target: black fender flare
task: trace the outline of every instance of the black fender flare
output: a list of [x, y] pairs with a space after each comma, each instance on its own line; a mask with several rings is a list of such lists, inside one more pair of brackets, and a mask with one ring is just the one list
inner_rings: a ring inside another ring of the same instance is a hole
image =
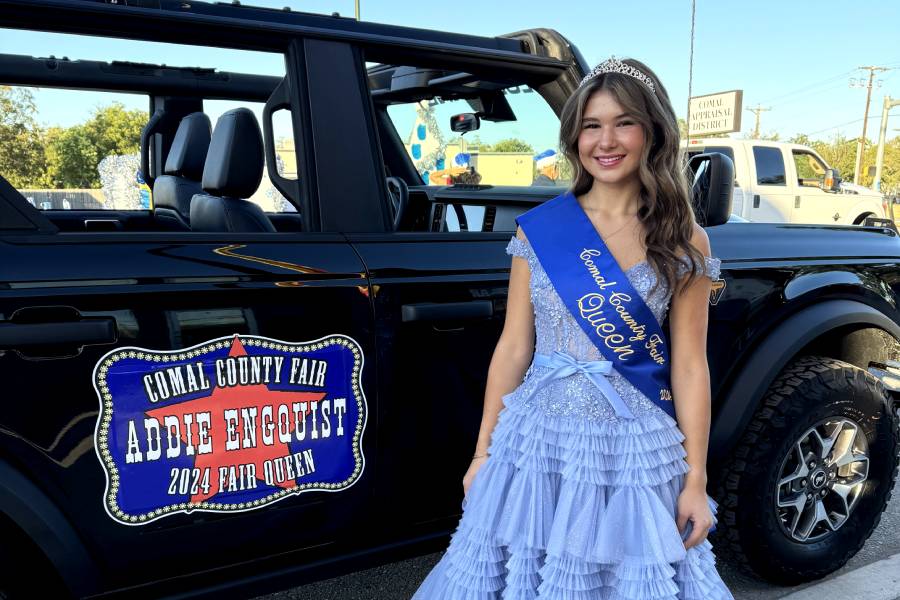
[[712, 462], [723, 464], [739, 440], [768, 388], [787, 363], [808, 343], [825, 333], [840, 327], [858, 325], [880, 328], [900, 341], [900, 326], [877, 309], [857, 301], [836, 299], [821, 302], [801, 310], [786, 319], [771, 332], [765, 338], [739, 368], [740, 372], [724, 392], [724, 399], [712, 422], [709, 447], [715, 451]]
[[0, 460], [0, 511], [30, 539], [45, 555], [71, 593], [78, 597], [97, 592], [97, 570], [91, 560], [87, 549], [65, 516], [51, 500], [32, 482], [7, 462]]

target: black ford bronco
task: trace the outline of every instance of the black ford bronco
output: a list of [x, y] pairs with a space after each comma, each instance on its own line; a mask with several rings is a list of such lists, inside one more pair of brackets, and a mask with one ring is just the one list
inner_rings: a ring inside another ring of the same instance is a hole
[[[141, 597], [229, 592], [245, 596], [443, 547], [460, 514], [462, 476], [477, 434], [488, 362], [503, 324], [510, 260], [504, 249], [515, 229], [515, 216], [562, 191], [566, 174], [537, 186], [532, 147], [481, 143], [541, 130], [552, 143], [562, 105], [588, 68], [575, 47], [553, 30], [534, 30], [490, 38], [381, 25], [328, 16], [188, 0], [0, 1], [0, 18], [7, 41], [41, 39], [41, 54], [0, 54], [0, 91], [40, 89], [60, 114], [84, 111], [83, 94], [120, 94], [144, 108], [136, 153], [87, 161], [102, 185], [13, 184], [10, 173], [0, 173], [0, 376], [5, 390], [0, 411], [0, 597]], [[900, 387], [900, 240], [892, 227], [749, 223], [730, 218], [731, 165], [721, 154], [693, 157], [695, 209], [724, 268], [710, 295], [709, 349], [713, 407], [709, 491], [721, 502], [716, 550], [772, 581], [793, 583], [824, 576], [856, 554], [877, 525], [896, 479], [900, 436], [895, 406]], [[47, 141], [47, 164], [65, 159], [65, 140], [97, 140], [74, 132]], [[15, 141], [3, 141], [0, 156], [27, 156]]]

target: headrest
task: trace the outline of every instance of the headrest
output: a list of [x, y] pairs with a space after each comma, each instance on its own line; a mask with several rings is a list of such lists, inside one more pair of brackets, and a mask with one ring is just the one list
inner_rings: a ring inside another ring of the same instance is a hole
[[202, 187], [212, 195], [237, 198], [248, 198], [257, 190], [262, 178], [264, 163], [263, 141], [259, 126], [253, 112], [246, 108], [238, 108], [226, 112], [219, 118], [213, 133], [203, 172]]
[[201, 179], [210, 142], [211, 134], [211, 124], [208, 116], [200, 111], [185, 116], [180, 122], [165, 164], [164, 174], [174, 175], [197, 181]]

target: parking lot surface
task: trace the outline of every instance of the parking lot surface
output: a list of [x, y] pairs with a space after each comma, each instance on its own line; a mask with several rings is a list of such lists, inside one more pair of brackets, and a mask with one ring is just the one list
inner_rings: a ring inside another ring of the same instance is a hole
[[[897, 491], [882, 517], [881, 523], [863, 548], [844, 568], [817, 582], [793, 587], [780, 587], [763, 582], [743, 573], [734, 565], [722, 560], [718, 562], [719, 571], [737, 600], [776, 600], [804, 591], [812, 593], [820, 590], [826, 595], [817, 595], [822, 600], [838, 600], [834, 586], [825, 586], [828, 582], [866, 566], [878, 563], [872, 571], [866, 574], [865, 580], [870, 582], [874, 589], [897, 577], [895, 560], [884, 560], [900, 554], [900, 500]], [[408, 600], [428, 572], [440, 558], [441, 552], [386, 565], [260, 597], [254, 600]], [[894, 596], [871, 596], [871, 600], [900, 600], [900, 586]], [[859, 595], [853, 597], [864, 598], [858, 582], [853, 582]], [[841, 595], [840, 600], [852, 597]]]

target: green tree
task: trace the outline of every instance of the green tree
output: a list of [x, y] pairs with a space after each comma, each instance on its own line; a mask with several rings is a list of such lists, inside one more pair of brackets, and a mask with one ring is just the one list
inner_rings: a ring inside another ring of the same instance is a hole
[[886, 193], [891, 194], [900, 195], [900, 137], [896, 137], [891, 140], [886, 142], [885, 147], [883, 172], [882, 173], [882, 184], [881, 189]]
[[[896, 193], [900, 187], [900, 181], [898, 177], [900, 173], [900, 137], [885, 141], [883, 172], [881, 189], [886, 193]], [[877, 140], [867, 141], [861, 167], [860, 184], [871, 188], [874, 184], [874, 174], [877, 158]], [[856, 140], [853, 140], [853, 156], [855, 162], [856, 150]], [[844, 177], [852, 181], [853, 172], [852, 170]]]
[[460, 136], [456, 138], [455, 142], [460, 144], [464, 138], [468, 149], [480, 149], [486, 146], [482, 141], [478, 133], [473, 135], [464, 137], [465, 136]]
[[809, 136], [805, 134], [797, 134], [787, 140], [789, 143], [793, 143], [802, 145], [811, 146], [813, 142]]
[[533, 147], [523, 140], [516, 138], [509, 138], [501, 140], [494, 144], [482, 144], [479, 151], [486, 152], [524, 152], [533, 153], [534, 151]]
[[0, 86], [0, 174], [18, 189], [37, 186], [45, 167], [45, 155], [41, 129], [34, 118], [35, 106], [33, 94], [26, 88], [13, 88], [6, 86]]
[[838, 169], [841, 176], [844, 180], [852, 181], [855, 167], [856, 153], [856, 139], [850, 139], [846, 138], [841, 135], [836, 135], [830, 142], [824, 141], [815, 141], [811, 143], [811, 147], [827, 162], [830, 167]]
[[91, 116], [85, 123], [67, 128], [47, 131], [47, 172], [45, 178], [48, 185], [59, 188], [100, 188], [100, 179], [97, 167], [101, 160], [108, 156], [139, 153], [141, 131], [147, 120], [146, 112], [138, 110], [126, 110], [121, 103], [115, 102], [108, 106], [96, 108]]
[[100, 160], [96, 146], [83, 125], [77, 125], [65, 129], [55, 128], [48, 131], [47, 140], [48, 169], [45, 178], [48, 187], [57, 188], [99, 188], [99, 174], [96, 170]]
[[84, 124], [88, 137], [95, 145], [100, 159], [110, 155], [121, 155], [139, 152], [141, 131], [149, 118], [144, 111], [136, 110], [127, 111], [121, 103], [115, 102], [108, 106], [97, 108], [90, 119]]
[[742, 137], [745, 139], [757, 139], [771, 141], [780, 141], [780, 134], [776, 131], [770, 131], [766, 133], [761, 133], [759, 137], [755, 138], [752, 132], [745, 133]]
[[572, 165], [566, 157], [564, 152], [557, 150], [559, 156], [557, 164], [559, 172], [559, 182], [571, 183], [574, 177], [574, 170]]

